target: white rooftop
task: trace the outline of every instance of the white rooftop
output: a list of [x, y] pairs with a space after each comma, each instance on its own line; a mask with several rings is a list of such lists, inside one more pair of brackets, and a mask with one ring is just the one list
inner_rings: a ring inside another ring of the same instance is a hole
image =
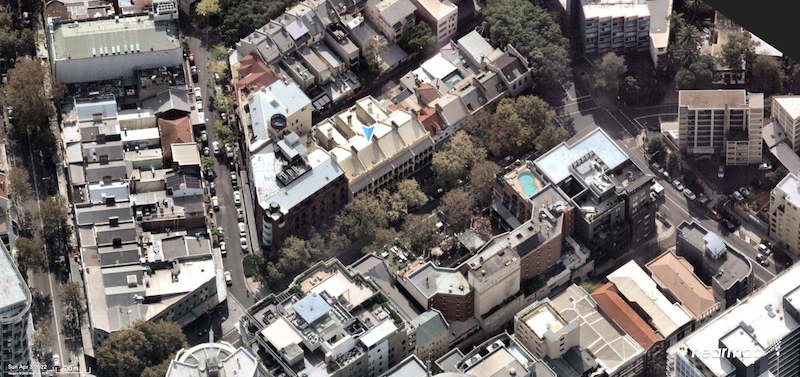
[[588, 135], [576, 141], [568, 140], [551, 150], [534, 161], [536, 165], [550, 181], [556, 184], [560, 183], [571, 174], [569, 170], [570, 164], [574, 162], [591, 151], [607, 165], [609, 170], [612, 170], [628, 160], [627, 156], [605, 132], [598, 127]]
[[692, 320], [691, 316], [677, 303], [673, 304], [659, 291], [656, 282], [634, 261], [630, 261], [607, 276], [607, 278], [629, 302], [636, 303], [646, 313], [650, 316], [653, 325], [663, 336], [667, 337], [675, 331]]
[[295, 330], [295, 328], [282, 316], [278, 316], [275, 320], [267, 326], [261, 331], [262, 334], [275, 348], [279, 350], [287, 346], [294, 344], [301, 344], [302, 338]]
[[772, 98], [776, 103], [788, 113], [788, 115], [794, 119], [800, 118], [800, 96], [776, 96]]
[[227, 342], [222, 341], [210, 343], [202, 343], [187, 350], [181, 349], [176, 355], [176, 359], [171, 362], [165, 377], [208, 377], [213, 376], [211, 370], [215, 364], [219, 367], [221, 376], [253, 377], [258, 375], [258, 361], [255, 355], [243, 347], [236, 349]]
[[0, 273], [0, 318], [6, 318], [15, 316], [27, 306], [29, 292], [27, 286], [19, 273], [17, 268], [7, 251], [5, 245], [0, 242]]
[[[750, 343], [749, 350], [767, 349], [774, 343], [792, 332], [797, 330], [800, 325], [791, 315], [787, 315], [783, 303], [783, 297], [793, 293], [797, 296], [800, 279], [800, 268], [793, 266], [778, 275], [769, 283], [749, 296], [743, 301], [727, 310], [670, 348], [668, 353], [674, 354], [684, 346], [688, 355], [692, 352], [698, 354], [704, 350], [714, 350], [720, 348], [719, 341], [728, 334], [741, 328], [743, 323], [754, 330], [753, 338], [757, 344]], [[735, 370], [734, 366], [725, 358], [697, 358], [716, 376], [727, 376]], [[746, 330], [743, 334], [737, 334], [726, 338], [730, 346], [747, 344], [749, 335]], [[767, 307], [772, 308], [774, 316], [769, 314]], [[746, 359], [742, 361], [752, 361]]]
[[397, 330], [397, 328], [393, 321], [387, 320], [371, 329], [365, 334], [360, 338], [361, 340], [368, 348], [378, 343]]
[[703, 238], [707, 250], [713, 254], [716, 258], [723, 254], [727, 251], [727, 247], [724, 241], [715, 233], [709, 231]]
[[253, 132], [257, 139], [262, 140], [268, 140], [267, 128], [273, 115], [278, 114], [282, 114], [288, 118], [305, 107], [311, 104], [311, 101], [298, 85], [293, 81], [284, 82], [283, 80], [278, 80], [268, 87], [261, 89], [252, 95], [249, 101], [249, 106], [251, 110], [251, 116]]
[[638, 17], [650, 17], [650, 11], [645, 1], [641, 0], [582, 0], [582, 6], [585, 19], [598, 18]]
[[334, 298], [338, 298], [343, 294], [348, 291], [348, 287], [339, 277], [335, 275], [331, 275], [331, 276], [313, 288], [312, 288], [311, 292], [316, 294], [320, 294], [321, 292], [325, 292], [329, 295]]
[[541, 307], [530, 313], [528, 317], [524, 319], [526, 324], [530, 327], [539, 338], [543, 338], [545, 333], [549, 331], [557, 332], [565, 326], [558, 316], [549, 305], [543, 304]]
[[431, 78], [437, 78], [442, 80], [444, 79], [456, 70], [455, 66], [440, 54], [436, 54], [436, 55], [422, 64], [421, 67]]
[[797, 206], [800, 206], [800, 180], [793, 172], [786, 175], [777, 186], [778, 189], [787, 195], [786, 200], [791, 203]]
[[313, 293], [306, 296], [294, 304], [293, 308], [295, 311], [306, 323], [311, 324], [332, 310], [331, 306], [327, 303], [323, 297], [317, 294]]

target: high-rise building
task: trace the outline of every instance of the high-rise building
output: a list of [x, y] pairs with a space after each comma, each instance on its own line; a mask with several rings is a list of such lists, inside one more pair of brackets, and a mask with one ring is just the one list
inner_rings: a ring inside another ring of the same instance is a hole
[[796, 264], [781, 273], [759, 290], [728, 309], [667, 350], [667, 377], [729, 377], [772, 376], [776, 377], [797, 376], [800, 371], [800, 268]]
[[770, 216], [769, 231], [769, 236], [786, 245], [789, 251], [796, 254], [800, 253], [800, 238], [798, 230], [800, 227], [800, 218], [798, 215], [800, 204], [800, 178], [796, 173], [792, 172], [784, 177], [775, 187], [770, 193], [770, 203], [769, 212]]
[[689, 155], [717, 154], [721, 156], [726, 165], [739, 166], [761, 163], [762, 159], [762, 129], [764, 117], [764, 93], [749, 93], [742, 89], [732, 89], [728, 90], [679, 90], [678, 109], [679, 128], [677, 141], [680, 152]]
[[795, 151], [800, 150], [800, 96], [794, 95], [789, 96], [772, 96], [771, 119], [778, 124], [785, 134], [787, 144]]
[[2, 371], [4, 376], [15, 370], [20, 371], [14, 367], [21, 366], [29, 367], [31, 359], [28, 330], [29, 326], [29, 317], [31, 305], [31, 294], [28, 287], [7, 250], [4, 243], [0, 242], [0, 362], [2, 366]]

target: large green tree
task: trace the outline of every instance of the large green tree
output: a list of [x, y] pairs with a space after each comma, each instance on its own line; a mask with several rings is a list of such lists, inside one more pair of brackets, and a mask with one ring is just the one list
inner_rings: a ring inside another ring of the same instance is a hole
[[188, 345], [181, 328], [176, 322], [160, 320], [155, 322], [137, 322], [133, 327], [113, 332], [109, 336], [96, 350], [96, 353], [100, 375], [106, 376], [129, 377], [139, 377], [146, 369], [151, 367], [158, 368], [162, 363], [170, 361], [175, 352]]
[[595, 88], [603, 92], [611, 94], [617, 94], [622, 76], [627, 72], [627, 68], [624, 58], [612, 52], [608, 52], [599, 59], [598, 60], [595, 65]]
[[411, 208], [415, 208], [424, 204], [427, 200], [426, 195], [420, 190], [419, 183], [413, 179], [407, 179], [397, 183], [391, 190], [387, 189], [381, 190], [378, 194], [379, 201], [386, 207], [389, 222], [394, 222], [400, 220], [408, 213]]
[[436, 226], [436, 218], [426, 214], [420, 215], [408, 214], [405, 219], [402, 228], [402, 238], [405, 243], [410, 246], [413, 251], [418, 252], [427, 252], [433, 247], [439, 244], [441, 240], [440, 235]]
[[471, 220], [474, 214], [473, 210], [474, 206], [474, 198], [465, 190], [459, 188], [449, 191], [442, 197], [439, 209], [443, 214], [449, 226], [449, 230], [454, 233], [459, 233], [469, 228]]
[[278, 16], [285, 11], [292, 1], [288, 0], [260, 1], [262, 0], [219, 0], [220, 10], [219, 14], [223, 15], [223, 21], [221, 27], [221, 31], [226, 46], [232, 47], [240, 40]]
[[505, 46], [510, 43], [524, 56], [528, 59], [532, 72], [534, 89], [537, 93], [550, 94], [558, 93], [562, 97], [564, 92], [561, 85], [569, 81], [571, 76], [569, 49], [569, 42], [551, 13], [544, 8], [531, 2], [523, 0], [507, 0], [490, 3], [481, 13], [484, 17], [483, 26], [487, 35], [495, 46]]
[[320, 253], [311, 243], [295, 236], [290, 236], [283, 241], [281, 246], [277, 253], [277, 258], [273, 257], [273, 261], [267, 262], [267, 273], [270, 283], [271, 288], [275, 291], [283, 291], [291, 282], [295, 276], [307, 269], [310, 264]]
[[484, 161], [476, 164], [470, 172], [470, 179], [468, 188], [475, 200], [476, 205], [480, 209], [484, 208], [490, 205], [493, 192], [493, 186], [496, 181], [496, 175], [500, 170], [500, 166], [490, 161]]
[[747, 31], [740, 31], [729, 34], [727, 42], [722, 46], [722, 50], [720, 56], [724, 64], [731, 69], [735, 69], [744, 68], [753, 62], [756, 56], [755, 47], [761, 43], [753, 40], [751, 34]]
[[752, 66], [752, 71], [750, 81], [750, 89], [752, 92], [763, 93], [766, 99], [773, 95], [782, 93], [784, 84], [786, 79], [781, 62], [774, 57], [762, 55], [758, 55], [754, 60]]
[[426, 22], [417, 22], [414, 26], [400, 43], [401, 48], [409, 54], [415, 53], [423, 54], [423, 55], [430, 51], [436, 42], [436, 37], [434, 36], [430, 27]]
[[70, 224], [71, 214], [67, 203], [63, 196], [57, 194], [49, 197], [40, 204], [38, 216], [44, 226], [41, 233], [43, 238], [48, 241], [48, 253], [51, 258], [55, 258], [65, 255], [68, 238], [72, 231], [72, 225]]
[[388, 215], [385, 208], [375, 195], [359, 195], [346, 205], [334, 220], [336, 231], [341, 234], [345, 234], [347, 238], [354, 241], [359, 240], [368, 240], [374, 233], [376, 229], [384, 228], [388, 227]]
[[47, 257], [44, 251], [44, 247], [40, 239], [36, 238], [18, 237], [16, 243], [18, 264], [21, 271], [43, 272], [47, 271], [48, 263]]
[[709, 55], [703, 55], [686, 68], [681, 68], [676, 75], [675, 81], [679, 90], [696, 90], [711, 89], [715, 66], [713, 57]]
[[443, 148], [434, 154], [431, 167], [440, 184], [448, 188], [457, 186], [458, 180], [466, 179], [469, 171], [475, 164], [486, 159], [486, 150], [474, 142], [471, 136], [462, 130], [457, 132]]
[[45, 80], [45, 69], [40, 60], [24, 60], [16, 64], [8, 73], [8, 81], [4, 88], [6, 94], [4, 98], [6, 105], [13, 107], [16, 129], [27, 143], [27, 136], [34, 136], [39, 130], [49, 132], [49, 118], [54, 115], [54, 109], [49, 97], [45, 92], [44, 84]]
[[27, 169], [15, 167], [8, 172], [7, 180], [8, 189], [12, 202], [18, 205], [25, 202], [32, 196], [33, 192], [30, 181], [30, 176]]

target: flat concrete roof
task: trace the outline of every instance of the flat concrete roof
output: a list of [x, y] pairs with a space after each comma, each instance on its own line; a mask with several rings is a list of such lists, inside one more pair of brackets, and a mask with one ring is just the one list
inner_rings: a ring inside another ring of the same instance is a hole
[[566, 141], [552, 149], [534, 161], [534, 163], [551, 182], [558, 184], [571, 175], [569, 165], [591, 152], [603, 162], [608, 168], [608, 170], [613, 170], [629, 159], [620, 147], [601, 129], [598, 127], [585, 136], [577, 139], [573, 138]]
[[[724, 109], [727, 104], [731, 108], [746, 108], [754, 106], [747, 104], [747, 91], [743, 89], [717, 89], [713, 90], [679, 90], [679, 106], [687, 106], [691, 109]], [[751, 93], [751, 100], [756, 93]], [[763, 94], [761, 94], [762, 98], [763, 103]]]
[[0, 273], [0, 323], [7, 318], [13, 317], [30, 307], [30, 293], [26, 284], [6, 248], [0, 241]]

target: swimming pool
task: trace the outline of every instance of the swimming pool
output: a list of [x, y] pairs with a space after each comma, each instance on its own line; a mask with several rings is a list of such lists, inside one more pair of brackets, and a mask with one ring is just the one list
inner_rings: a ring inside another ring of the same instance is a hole
[[525, 194], [530, 196], [536, 193], [538, 189], [535, 183], [535, 178], [533, 174], [529, 172], [523, 172], [518, 175], [518, 180], [522, 186]]

